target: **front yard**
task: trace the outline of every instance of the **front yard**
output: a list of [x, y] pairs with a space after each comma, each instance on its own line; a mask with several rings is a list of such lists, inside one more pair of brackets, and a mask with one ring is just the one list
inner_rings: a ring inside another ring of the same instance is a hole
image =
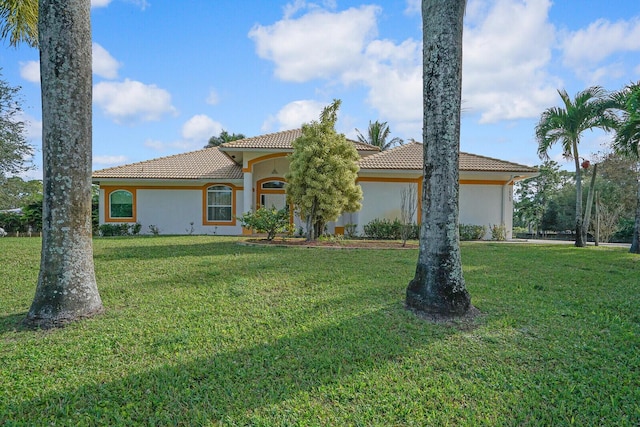
[[601, 425], [632, 426], [640, 424], [640, 259], [622, 248], [577, 248], [567, 245], [464, 243], [462, 249], [465, 278], [475, 306], [484, 314], [472, 323], [455, 327], [425, 323], [403, 308], [405, 287], [414, 274], [417, 250], [295, 248], [239, 246], [236, 238], [206, 236], [101, 238], [94, 240], [97, 279], [106, 312], [101, 316], [52, 331], [27, 331], [20, 326], [33, 297], [39, 267], [40, 239], [0, 238], [0, 425], [333, 425], [337, 426], [446, 425]]

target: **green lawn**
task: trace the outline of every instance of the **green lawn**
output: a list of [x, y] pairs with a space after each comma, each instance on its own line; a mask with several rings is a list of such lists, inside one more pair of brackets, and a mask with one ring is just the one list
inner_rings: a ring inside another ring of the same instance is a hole
[[414, 271], [418, 250], [340, 250], [239, 246], [235, 238], [197, 236], [185, 237], [95, 239], [96, 274], [106, 313], [55, 331], [29, 331], [20, 326], [33, 297], [39, 267], [40, 239], [0, 238], [0, 425], [142, 425], [361, 426], [591, 425], [634, 426], [640, 425], [640, 259], [621, 248], [469, 243], [461, 246], [466, 282], [474, 303], [484, 314], [471, 325], [455, 327], [425, 323], [403, 308], [404, 290]]

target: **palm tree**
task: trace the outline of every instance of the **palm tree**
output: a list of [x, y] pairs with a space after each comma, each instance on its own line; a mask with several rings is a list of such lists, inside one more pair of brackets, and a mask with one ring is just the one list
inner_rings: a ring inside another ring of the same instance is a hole
[[557, 90], [564, 104], [564, 107], [551, 107], [544, 111], [535, 130], [538, 146], [538, 156], [545, 161], [549, 159], [548, 150], [557, 142], [561, 143], [565, 158], [573, 158], [575, 165], [576, 196], [575, 227], [576, 237], [575, 246], [580, 247], [586, 246], [586, 231], [583, 226], [582, 207], [582, 185], [581, 164], [578, 149], [581, 135], [585, 130], [597, 128], [608, 130], [615, 125], [615, 116], [611, 109], [613, 105], [607, 95], [605, 90], [598, 86], [594, 86], [578, 93], [572, 100], [565, 90]]
[[362, 143], [373, 145], [379, 147], [383, 151], [387, 150], [397, 145], [403, 145], [403, 140], [397, 137], [392, 138], [391, 140], [387, 141], [391, 132], [387, 122], [380, 122], [376, 120], [375, 122], [369, 121], [368, 134], [366, 137], [356, 128], [358, 140]]
[[[621, 112], [621, 119], [618, 123], [615, 129], [616, 133], [614, 143], [614, 149], [618, 152], [638, 160], [640, 168], [640, 152], [639, 148], [640, 142], [640, 82], [626, 86], [623, 90], [613, 94], [613, 98]], [[638, 184], [637, 203], [633, 236], [630, 252], [636, 254], [640, 253], [640, 178]]]
[[422, 216], [423, 220], [420, 233], [419, 254], [415, 276], [408, 286], [406, 294], [406, 306], [424, 314], [446, 317], [464, 315], [472, 308], [470, 295], [466, 289], [462, 270], [458, 228], [459, 188], [459, 160], [462, 66], [462, 42], [463, 18], [467, 0], [422, 0], [423, 31], [423, 93], [424, 123], [423, 127], [424, 153], [424, 164]]
[[0, 38], [3, 39], [9, 37], [10, 46], [16, 46], [23, 41], [31, 46], [36, 46], [38, 38], [37, 24], [38, 22], [38, 0], [0, 0]]
[[54, 327], [78, 319], [92, 316], [104, 310], [95, 279], [92, 244], [91, 198], [92, 134], [92, 56], [90, 14], [90, 0], [41, 0], [38, 21], [42, 100], [44, 192], [43, 207], [43, 233], [40, 271], [35, 296], [25, 321], [29, 326]]

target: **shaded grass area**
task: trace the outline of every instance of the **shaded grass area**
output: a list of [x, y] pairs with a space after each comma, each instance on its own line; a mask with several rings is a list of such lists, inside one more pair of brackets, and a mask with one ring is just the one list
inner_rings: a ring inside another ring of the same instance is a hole
[[418, 250], [337, 250], [239, 246], [235, 237], [177, 237], [96, 239], [95, 244], [96, 274], [106, 314], [53, 331], [28, 331], [19, 326], [33, 298], [39, 265], [39, 239], [0, 239], [0, 264], [4, 266], [0, 281], [0, 425], [253, 425], [276, 426], [305, 425], [639, 425], [640, 410], [640, 258], [615, 248], [471, 243], [462, 245], [465, 278], [474, 303], [484, 314], [472, 324], [455, 327], [425, 323], [403, 308], [405, 288], [413, 275]]

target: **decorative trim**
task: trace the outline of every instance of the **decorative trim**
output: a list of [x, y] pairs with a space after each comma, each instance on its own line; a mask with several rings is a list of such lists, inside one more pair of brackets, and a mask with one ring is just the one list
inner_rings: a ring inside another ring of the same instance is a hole
[[[137, 187], [123, 186], [107, 186], [101, 187], [104, 191], [104, 223], [133, 223], [137, 222], [137, 211], [136, 207], [137, 203], [137, 192], [136, 194]], [[110, 195], [117, 191], [126, 191], [132, 194], [132, 217], [126, 218], [111, 218], [111, 210]]]
[[247, 162], [247, 167], [244, 167], [242, 170], [243, 173], [248, 173], [252, 172], [254, 164], [260, 162], [267, 160], [276, 158], [285, 157], [289, 155], [291, 153], [274, 153], [263, 156], [252, 159]]

